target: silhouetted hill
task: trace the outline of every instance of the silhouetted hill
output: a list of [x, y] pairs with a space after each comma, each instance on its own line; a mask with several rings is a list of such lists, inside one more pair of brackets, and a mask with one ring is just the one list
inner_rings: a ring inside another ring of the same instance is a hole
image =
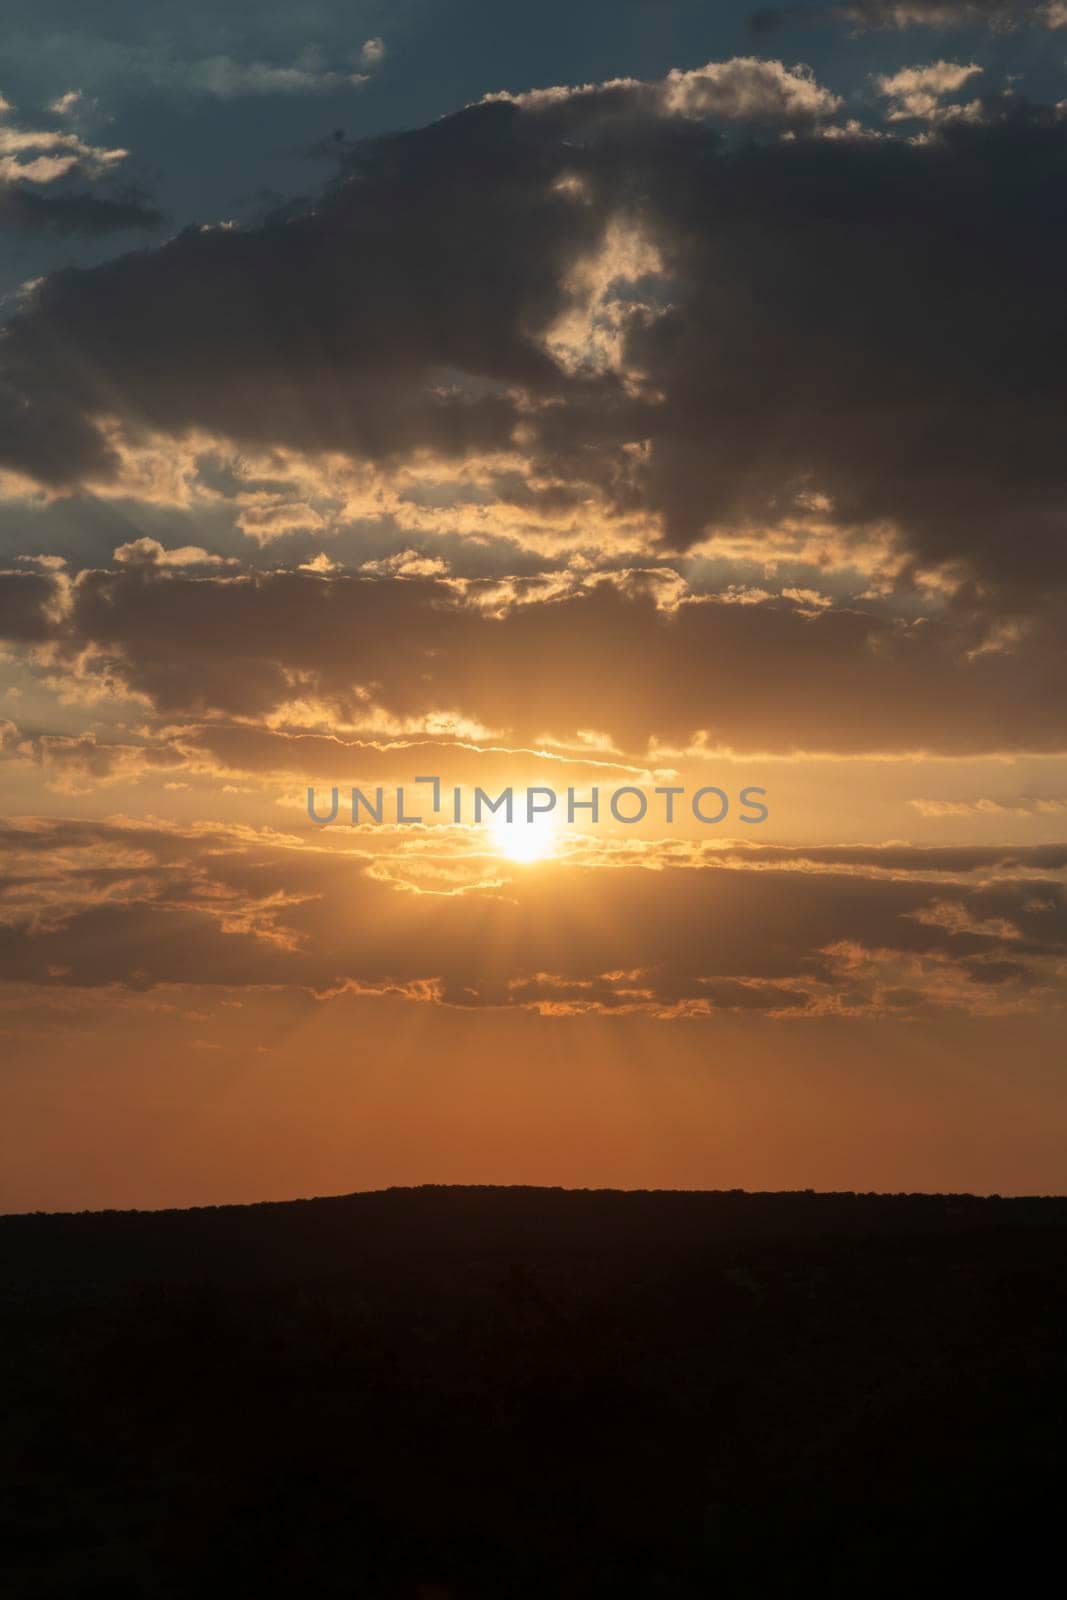
[[573, 1190], [531, 1187], [427, 1186], [292, 1201], [161, 1211], [118, 1211], [0, 1216], [0, 1284], [23, 1290], [143, 1282], [276, 1282], [344, 1272], [375, 1264], [514, 1253], [621, 1258], [675, 1256], [736, 1240], [794, 1240], [960, 1236], [968, 1233], [1067, 1228], [1067, 1198], [794, 1192]]
[[976, 1197], [580, 1191], [431, 1187], [271, 1205], [165, 1212], [0, 1218], [4, 1448], [0, 1479], [0, 1593], [23, 1599], [234, 1596], [364, 1597], [368, 1600], [583, 1600], [587, 1597], [955, 1594], [980, 1583], [1038, 1593], [1041, 1561], [1058, 1560], [1067, 1383], [1067, 1200]]

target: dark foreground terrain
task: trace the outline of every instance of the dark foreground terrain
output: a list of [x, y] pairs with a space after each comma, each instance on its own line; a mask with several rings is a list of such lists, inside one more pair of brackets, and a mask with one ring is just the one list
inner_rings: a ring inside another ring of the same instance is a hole
[[0, 1593], [12, 1597], [266, 1596], [500, 1600], [510, 1597], [963, 1594], [981, 1579], [1008, 1594], [1052, 1593], [1062, 1561], [1067, 1355], [1067, 1200], [977, 1200], [969, 1197], [640, 1193], [425, 1188], [257, 1207], [0, 1218], [4, 1434], [0, 1481]]

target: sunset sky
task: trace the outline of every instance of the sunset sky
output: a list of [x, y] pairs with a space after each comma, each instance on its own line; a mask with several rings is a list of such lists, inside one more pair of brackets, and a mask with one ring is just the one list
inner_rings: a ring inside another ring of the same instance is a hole
[[[211, 1204], [426, 1182], [1062, 1193], [1067, 1183], [1067, 422], [1067, 6], [1059, 0], [874, 0], [762, 10], [731, 0], [590, 0], [520, 9], [490, 3], [82, 5], [6, 0], [0, 80], [0, 1210]], [[473, 788], [518, 795], [513, 827], [471, 823]], [[351, 786], [386, 792], [384, 822], [350, 824]], [[552, 787], [561, 803], [533, 830], [521, 820], [526, 787]], [[622, 787], [650, 800], [642, 822], [618, 823], [607, 802]], [[731, 808], [720, 824], [697, 821], [689, 797], [722, 789]], [[597, 787], [601, 814], [568, 823], [565, 796]], [[308, 820], [307, 788], [343, 801], [330, 827]], [[737, 796], [761, 788], [767, 820], [744, 824]], [[432, 773], [449, 799], [435, 815], [415, 777]], [[656, 788], [685, 791], [668, 825]], [[422, 824], [395, 822], [395, 786]]]

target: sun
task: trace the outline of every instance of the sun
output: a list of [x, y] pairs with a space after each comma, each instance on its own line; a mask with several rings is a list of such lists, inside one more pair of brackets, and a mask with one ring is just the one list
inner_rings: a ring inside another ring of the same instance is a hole
[[521, 818], [509, 822], [502, 819], [491, 824], [491, 834], [496, 849], [513, 861], [525, 863], [537, 861], [552, 855], [555, 850], [555, 832], [550, 821], [542, 816], [528, 822]]

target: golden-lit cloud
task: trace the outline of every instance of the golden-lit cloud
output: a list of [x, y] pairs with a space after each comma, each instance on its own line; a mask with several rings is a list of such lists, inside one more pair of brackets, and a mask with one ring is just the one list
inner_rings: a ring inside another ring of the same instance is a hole
[[[281, 223], [186, 230], [157, 250], [122, 257], [92, 273], [43, 277], [6, 328], [1, 462], [17, 483], [37, 482], [48, 492], [226, 513], [253, 547], [334, 536], [358, 522], [394, 532], [408, 549], [426, 539], [512, 540], [521, 550], [746, 554], [773, 563], [799, 550], [839, 566], [881, 544], [885, 558], [872, 582], [932, 582], [1010, 623], [1065, 580], [1059, 524], [1063, 499], [1062, 370], [1056, 357], [1062, 241], [1049, 220], [1067, 129], [1048, 109], [993, 95], [977, 118], [951, 98], [970, 82], [972, 64], [938, 61], [882, 76], [891, 121], [856, 139], [841, 98], [782, 62], [742, 57], [664, 76], [492, 98], [397, 141], [362, 150], [316, 203]], [[928, 125], [921, 140], [891, 119], [903, 113]]]
[[610, 841], [541, 839], [538, 853], [516, 848], [498, 827], [308, 833], [114, 819], [97, 824], [57, 820], [7, 823], [0, 838], [8, 885], [0, 902], [5, 968], [13, 978], [48, 984], [151, 986], [160, 984], [281, 985], [320, 994], [400, 994], [457, 1007], [523, 1007], [560, 1013], [631, 1010], [665, 1018], [759, 1009], [783, 1021], [817, 1015], [979, 1008], [997, 1014], [1062, 1006], [1059, 972], [1067, 955], [1067, 849], [919, 849], [785, 850], [727, 841], [715, 846], [633, 842], [621, 856]]
[[645, 763], [654, 749], [688, 751], [976, 754], [1009, 751], [1063, 751], [1064, 735], [1057, 676], [1063, 673], [1065, 632], [1052, 604], [990, 649], [986, 617], [959, 606], [909, 620], [874, 602], [831, 604], [816, 590], [693, 595], [672, 572], [573, 572], [518, 580], [457, 580], [403, 557], [411, 577], [386, 562], [385, 571], [284, 570], [200, 569], [195, 546], [161, 557], [152, 544], [128, 546], [114, 569], [67, 574], [25, 569], [0, 574], [0, 630], [44, 681], [69, 698], [130, 697], [167, 720], [217, 720], [370, 739], [444, 736], [470, 742], [532, 747], [550, 733], [565, 751], [579, 748], [591, 728], [613, 749]]

